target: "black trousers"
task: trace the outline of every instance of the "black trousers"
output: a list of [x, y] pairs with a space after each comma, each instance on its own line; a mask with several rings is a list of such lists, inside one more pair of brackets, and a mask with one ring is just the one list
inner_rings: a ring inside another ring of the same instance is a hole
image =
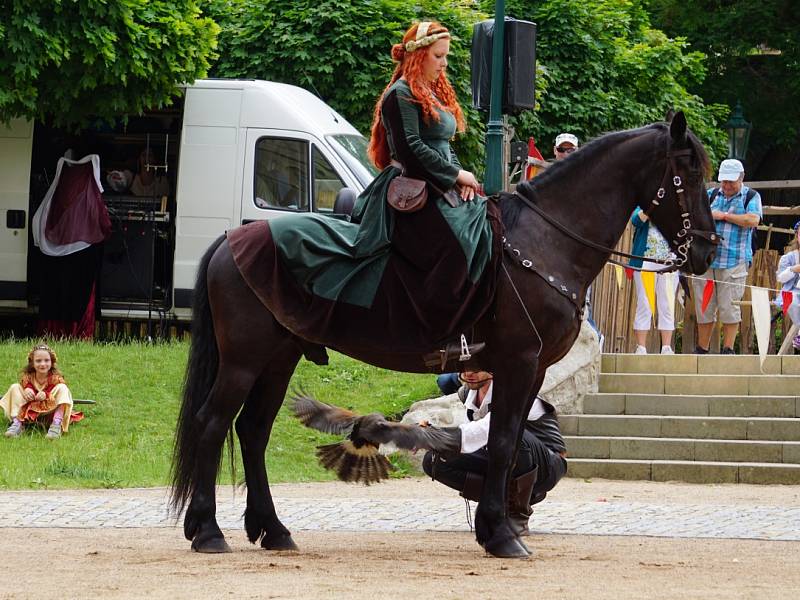
[[[543, 499], [543, 495], [550, 491], [567, 472], [567, 460], [559, 454], [551, 450], [530, 431], [525, 428], [518, 452], [516, 462], [512, 471], [512, 477], [518, 477], [539, 466], [537, 481], [533, 489], [531, 500], [539, 496], [536, 501]], [[464, 489], [467, 473], [473, 473], [485, 476], [488, 469], [488, 451], [485, 447], [475, 452], [453, 456], [443, 456], [431, 451], [427, 452], [423, 460], [423, 471], [432, 478], [460, 492]]]

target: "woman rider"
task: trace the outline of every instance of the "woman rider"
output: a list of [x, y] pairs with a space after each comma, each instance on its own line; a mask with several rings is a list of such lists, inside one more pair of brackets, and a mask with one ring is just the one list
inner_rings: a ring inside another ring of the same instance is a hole
[[[464, 131], [464, 117], [446, 73], [451, 34], [438, 22], [424, 22], [412, 25], [390, 54], [397, 63], [391, 80], [375, 106], [369, 156], [382, 171], [357, 200], [350, 222], [319, 215], [292, 216], [271, 220], [268, 227], [282, 267], [288, 269], [300, 290], [276, 290], [274, 285], [260, 296], [287, 328], [304, 337], [330, 346], [344, 338], [358, 346], [359, 335], [371, 345], [377, 335], [383, 336], [396, 352], [433, 348], [468, 330], [489, 307], [494, 293], [494, 274], [499, 263], [501, 234], [495, 206], [477, 194], [480, 185], [472, 173], [462, 169], [449, 143], [456, 131]], [[428, 182], [428, 199], [425, 207], [414, 213], [400, 213], [387, 204], [388, 185], [402, 172], [407, 176]], [[235, 255], [240, 252], [236, 232], [228, 237]], [[357, 332], [351, 326], [354, 318], [361, 324]], [[236, 260], [248, 280], [240, 259]]]

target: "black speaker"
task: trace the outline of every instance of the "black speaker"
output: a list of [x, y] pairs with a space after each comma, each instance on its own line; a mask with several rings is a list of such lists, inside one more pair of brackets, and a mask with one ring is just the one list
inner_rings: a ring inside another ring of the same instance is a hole
[[100, 285], [100, 291], [104, 300], [147, 302], [150, 297], [153, 282], [154, 230], [153, 222], [140, 221], [114, 220], [112, 224], [112, 236], [105, 242]]
[[[535, 105], [535, 69], [536, 23], [506, 17], [504, 35], [504, 88], [502, 113], [507, 114], [514, 114], [524, 110], [533, 109]], [[474, 24], [473, 31], [471, 53], [471, 79], [473, 99], [473, 107], [479, 110], [489, 110], [492, 63], [492, 50], [494, 27], [494, 18]]]

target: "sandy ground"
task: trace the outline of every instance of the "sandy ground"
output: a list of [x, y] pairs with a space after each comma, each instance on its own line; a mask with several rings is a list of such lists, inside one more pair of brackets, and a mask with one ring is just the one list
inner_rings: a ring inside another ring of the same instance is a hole
[[[599, 536], [534, 536], [526, 540], [535, 556], [522, 561], [487, 558], [469, 533], [345, 533], [299, 532], [294, 535], [301, 552], [269, 553], [249, 544], [241, 531], [225, 531], [234, 553], [223, 555], [200, 555], [191, 552], [179, 529], [8, 529], [0, 529], [0, 547], [5, 575], [0, 580], [0, 598], [334, 598], [413, 598], [460, 599], [511, 598], [586, 599], [715, 598], [800, 599], [800, 543], [741, 540], [708, 540]], [[796, 508], [800, 503], [800, 488], [787, 486], [706, 486], [633, 482], [567, 480], [561, 483], [551, 496], [562, 501], [632, 501], [653, 503], [777, 505]], [[308, 497], [381, 496], [416, 498], [451, 493], [424, 480], [406, 480], [365, 488], [335, 483], [275, 486], [275, 496]], [[153, 494], [155, 490], [131, 490], [126, 494]]]

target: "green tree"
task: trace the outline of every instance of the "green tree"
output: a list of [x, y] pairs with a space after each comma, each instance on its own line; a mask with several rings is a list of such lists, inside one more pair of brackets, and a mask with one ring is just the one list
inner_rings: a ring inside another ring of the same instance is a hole
[[696, 0], [689, 2], [678, 0], [648, 0], [648, 6], [655, 23], [669, 34], [686, 36], [691, 46], [707, 54], [708, 77], [692, 89], [710, 101], [726, 103], [731, 108], [741, 99], [747, 118], [753, 122], [754, 134], [762, 139], [787, 145], [795, 142], [800, 132], [800, 19], [796, 0]]
[[705, 75], [704, 54], [689, 51], [685, 38], [669, 38], [662, 32], [652, 27], [641, 0], [511, 0], [507, 4], [507, 15], [537, 22], [537, 61], [540, 66], [537, 86], [543, 88], [535, 114], [522, 115], [517, 121], [518, 133], [534, 132], [544, 150], [549, 150], [549, 144], [560, 131], [570, 131], [586, 139], [608, 131], [636, 127], [663, 119], [668, 107], [685, 111], [691, 127], [703, 141], [713, 158], [723, 157], [726, 138], [719, 125], [727, 116], [728, 107], [707, 103], [687, 90], [702, 81]]
[[212, 20], [202, 15], [196, 0], [6, 0], [0, 4], [0, 122], [16, 117], [49, 119], [56, 125], [77, 125], [92, 117], [111, 118], [124, 114], [136, 114], [146, 108], [166, 104], [178, 90], [177, 85], [206, 75], [219, 27]]
[[363, 133], [368, 134], [376, 99], [387, 83], [394, 66], [390, 56], [391, 45], [399, 42], [409, 25], [416, 20], [435, 19], [447, 26], [456, 38], [451, 46], [448, 73], [467, 116], [468, 134], [457, 139], [455, 147], [464, 164], [476, 168], [482, 160], [484, 127], [481, 116], [471, 108], [469, 57], [472, 24], [484, 17], [472, 2], [446, 2], [427, 0], [411, 3], [403, 0], [213, 0], [208, 5], [209, 12], [221, 26], [219, 58], [211, 73], [219, 77], [251, 77], [290, 83], [313, 91], [343, 115]]

